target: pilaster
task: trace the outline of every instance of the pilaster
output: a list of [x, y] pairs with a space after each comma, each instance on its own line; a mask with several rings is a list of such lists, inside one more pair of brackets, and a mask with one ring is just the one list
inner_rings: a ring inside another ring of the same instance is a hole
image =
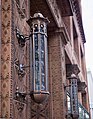
[[66, 80], [65, 73], [65, 62], [64, 51], [61, 41], [61, 37], [62, 36], [58, 35], [58, 33], [52, 33], [49, 37], [48, 43], [50, 44], [48, 44], [49, 48], [49, 78], [50, 94], [50, 109], [51, 107], [50, 112], [51, 110], [50, 114], [50, 118], [53, 119], [59, 119], [63, 118], [64, 119], [65, 117], [65, 113], [63, 112], [65, 112], [64, 108], [65, 110], [64, 95], [64, 85], [63, 85], [65, 78]]
[[1, 33], [2, 31], [1, 42], [1, 117], [3, 118], [10, 119], [11, 117], [10, 113], [11, 107], [11, 95], [12, 97], [11, 93], [12, 95], [11, 91], [12, 91], [11, 87], [12, 83], [11, 76], [11, 0], [1, 0], [2, 9], [1, 12], [2, 17], [1, 20], [2, 24], [1, 28], [2, 26]]

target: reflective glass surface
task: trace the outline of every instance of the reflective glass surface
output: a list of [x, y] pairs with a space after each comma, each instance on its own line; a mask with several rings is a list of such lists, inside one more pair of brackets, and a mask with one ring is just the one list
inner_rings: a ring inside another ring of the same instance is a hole
[[89, 113], [86, 111], [85, 107], [82, 107], [84, 106], [79, 103], [79, 119], [91, 119], [89, 117]]
[[36, 34], [34, 35], [35, 47], [35, 90], [40, 90], [40, 81], [39, 68], [39, 53], [38, 40], [38, 34]]
[[71, 106], [70, 97], [67, 93], [67, 103], [68, 113], [71, 113]]
[[35, 53], [35, 90], [45, 90], [45, 82], [46, 84], [45, 79], [45, 49], [44, 44], [45, 46], [44, 41], [44, 35], [42, 34], [34, 34], [34, 39]]
[[44, 41], [44, 35], [41, 35], [41, 90], [45, 90], [45, 54]]

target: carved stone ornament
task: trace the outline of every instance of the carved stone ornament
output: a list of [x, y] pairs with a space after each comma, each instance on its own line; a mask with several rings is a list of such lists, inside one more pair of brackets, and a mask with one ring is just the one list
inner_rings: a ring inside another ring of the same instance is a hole
[[70, 77], [72, 73], [73, 75], [73, 73], [77, 76], [78, 75], [80, 71], [78, 65], [76, 64], [66, 64], [66, 69], [67, 75], [66, 73], [67, 77]]
[[18, 101], [17, 103], [16, 101], [16, 105], [19, 112], [22, 112], [24, 108], [24, 103]]
[[85, 93], [85, 89], [87, 86], [85, 82], [80, 82], [82, 81], [78, 82], [78, 91], [82, 93]]
[[[25, 0], [23, 2], [21, 1], [20, 3], [20, 0], [15, 0], [16, 2], [17, 9], [19, 14], [22, 19], [24, 19], [26, 16], [26, 11]], [[22, 6], [21, 4], [22, 2]]]
[[45, 118], [43, 119], [48, 119], [49, 118], [48, 115], [48, 105], [49, 107], [48, 102], [47, 102], [43, 104], [40, 104], [32, 103], [31, 110], [31, 118], [34, 119], [34, 118], [38, 119]]

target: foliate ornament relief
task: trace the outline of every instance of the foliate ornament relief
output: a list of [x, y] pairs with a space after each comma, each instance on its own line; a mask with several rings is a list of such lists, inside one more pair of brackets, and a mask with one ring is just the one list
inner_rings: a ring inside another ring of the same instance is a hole
[[18, 112], [22, 112], [24, 108], [24, 103], [17, 101], [16, 104], [16, 106], [18, 110]]
[[18, 101], [16, 99], [13, 103], [13, 118], [11, 119], [29, 119], [27, 118], [26, 118], [26, 114], [25, 110], [26, 108], [26, 104]]

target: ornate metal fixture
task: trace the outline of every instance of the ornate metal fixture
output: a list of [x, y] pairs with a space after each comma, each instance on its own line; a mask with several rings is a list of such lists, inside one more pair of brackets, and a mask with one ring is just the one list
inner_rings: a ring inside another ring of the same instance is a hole
[[31, 31], [31, 38], [30, 42], [32, 49], [30, 49], [30, 53], [32, 50], [32, 53], [30, 55], [30, 62], [32, 59], [33, 69], [32, 67], [33, 71], [32, 84], [31, 92], [31, 96], [34, 101], [38, 103], [42, 103], [43, 102], [47, 99], [49, 95], [48, 86], [48, 58], [47, 53], [48, 55], [47, 50], [47, 26], [48, 22], [49, 22], [47, 18], [43, 18], [45, 17], [40, 13], [35, 13], [33, 17], [29, 17], [31, 18], [26, 22], [30, 25]]
[[15, 95], [16, 95], [15, 99], [19, 100], [17, 101], [25, 102], [25, 99], [27, 94], [25, 92], [21, 92], [19, 91], [19, 87], [16, 87], [16, 91]]
[[25, 75], [25, 69], [23, 64], [20, 64], [18, 60], [15, 61], [15, 66], [19, 76], [22, 77]]
[[72, 74], [70, 78], [69, 76], [70, 84], [70, 90], [71, 104], [71, 112], [72, 116], [74, 119], [78, 118], [79, 114], [78, 105], [78, 91], [77, 82], [77, 78], [75, 74]]
[[24, 47], [25, 45], [26, 40], [29, 40], [29, 36], [24, 36], [24, 35], [20, 33], [19, 29], [16, 29], [16, 36], [18, 40], [19, 46]]
[[[18, 40], [19, 46], [24, 47], [25, 45], [26, 40], [28, 40], [29, 38], [30, 44], [30, 73], [29, 75], [33, 74], [32, 75], [32, 79], [30, 79], [31, 81], [31, 88], [30, 95], [33, 100], [37, 103], [42, 103], [47, 99], [49, 95], [48, 86], [48, 61], [47, 44], [47, 26], [48, 22], [49, 22], [47, 18], [43, 18], [45, 17], [40, 13], [35, 13], [33, 17], [30, 17], [30, 18], [27, 22], [29, 25], [31, 29], [31, 33], [30, 35], [26, 37], [21, 34], [20, 33], [17, 29], [16, 31], [16, 35]], [[16, 92], [17, 97], [22, 96], [20, 97], [24, 97], [23, 94], [25, 95], [24, 93]], [[19, 66], [20, 71], [23, 71], [23, 67], [24, 67], [21, 63]]]

